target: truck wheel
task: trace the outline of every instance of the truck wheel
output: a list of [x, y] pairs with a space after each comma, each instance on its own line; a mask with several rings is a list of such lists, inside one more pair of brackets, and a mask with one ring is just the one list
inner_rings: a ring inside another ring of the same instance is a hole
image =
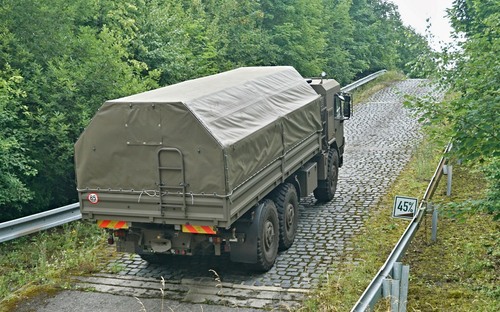
[[333, 199], [336, 191], [338, 178], [339, 160], [338, 152], [334, 149], [330, 149], [328, 156], [328, 163], [327, 165], [328, 175], [326, 180], [319, 181], [319, 186], [314, 191], [314, 195], [317, 200], [323, 202], [329, 201]]
[[272, 200], [267, 199], [264, 203], [261, 214], [260, 213], [259, 227], [257, 241], [257, 262], [255, 265], [255, 269], [261, 271], [268, 271], [273, 265], [276, 259], [278, 250], [279, 240], [279, 228], [278, 215], [275, 204]]
[[279, 221], [279, 250], [285, 250], [291, 247], [297, 231], [298, 223], [298, 198], [296, 189], [292, 183], [285, 183], [278, 187], [273, 195], [273, 199], [277, 209]]

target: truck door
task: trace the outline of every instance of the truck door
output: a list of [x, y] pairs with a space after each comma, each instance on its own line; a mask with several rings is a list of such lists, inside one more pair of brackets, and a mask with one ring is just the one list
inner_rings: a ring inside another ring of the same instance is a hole
[[344, 124], [344, 118], [342, 108], [342, 103], [341, 99], [338, 94], [334, 94], [333, 96], [334, 100], [334, 107], [333, 112], [334, 116], [334, 120], [335, 138], [339, 149], [343, 146], [344, 129], [343, 130]]

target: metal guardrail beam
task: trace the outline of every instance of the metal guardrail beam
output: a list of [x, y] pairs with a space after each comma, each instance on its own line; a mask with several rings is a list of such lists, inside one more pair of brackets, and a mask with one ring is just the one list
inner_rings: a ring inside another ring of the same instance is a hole
[[17, 219], [1, 223], [0, 224], [0, 242], [8, 241], [17, 238], [46, 229], [47, 229], [77, 220], [81, 219], [81, 215], [79, 207], [79, 203], [75, 203], [69, 205], [43, 212]]
[[[419, 210], [397, 243], [386, 261], [352, 309], [351, 312], [364, 312], [368, 310], [373, 310], [374, 305], [382, 296], [382, 288], [383, 282], [390, 274], [394, 266], [394, 263], [400, 260], [403, 256], [410, 244], [412, 239], [416, 233], [422, 219], [425, 214], [427, 202], [433, 196], [443, 172], [443, 167], [446, 163], [446, 157], [443, 155], [426, 190], [419, 206]], [[452, 145], [450, 142], [444, 151], [444, 155], [451, 150]]]
[[377, 72], [371, 74], [348, 85], [340, 89], [344, 92], [349, 92], [369, 82], [386, 73], [388, 71], [384, 69]]

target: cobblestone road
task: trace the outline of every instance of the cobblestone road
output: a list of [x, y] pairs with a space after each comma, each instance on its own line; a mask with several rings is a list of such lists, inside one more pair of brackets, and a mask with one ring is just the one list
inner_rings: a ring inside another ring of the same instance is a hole
[[332, 266], [341, 261], [356, 261], [352, 256], [352, 237], [361, 231], [370, 208], [374, 206], [408, 161], [413, 150], [421, 137], [418, 123], [402, 105], [404, 94], [423, 95], [432, 91], [424, 80], [413, 79], [400, 82], [375, 94], [366, 102], [355, 106], [353, 118], [345, 123], [345, 130], [347, 145], [344, 156], [344, 165], [340, 170], [338, 189], [334, 200], [325, 204], [317, 204], [313, 196], [301, 200], [299, 229], [295, 242], [288, 251], [280, 253], [274, 267], [264, 275], [250, 272], [240, 265], [231, 263], [227, 257], [207, 258], [185, 257], [160, 265], [150, 264], [133, 255], [124, 254], [108, 265], [108, 269], [118, 273], [114, 275], [126, 279], [136, 278], [145, 281], [152, 278], [158, 279], [162, 277], [170, 283], [180, 283], [184, 280], [213, 281], [215, 275], [208, 270], [214, 269], [226, 285], [258, 287], [275, 287], [289, 291], [313, 289], [320, 281], [322, 277]]

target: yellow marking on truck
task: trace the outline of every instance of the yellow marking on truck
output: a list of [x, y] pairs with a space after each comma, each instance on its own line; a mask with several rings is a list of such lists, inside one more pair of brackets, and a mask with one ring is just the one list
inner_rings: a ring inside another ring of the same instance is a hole
[[187, 225], [182, 225], [182, 232], [188, 233], [203, 234], [216, 234], [216, 229], [215, 231], [214, 227], [208, 226], [198, 226], [186, 224]]
[[129, 227], [127, 223], [128, 222], [123, 221], [105, 220], [99, 220], [98, 219], [97, 224], [100, 228], [117, 229], [128, 229]]

